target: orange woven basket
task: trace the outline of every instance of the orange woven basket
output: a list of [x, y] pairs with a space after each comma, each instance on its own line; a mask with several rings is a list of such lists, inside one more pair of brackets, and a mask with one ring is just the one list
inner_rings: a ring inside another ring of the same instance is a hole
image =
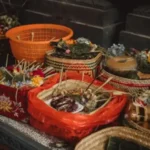
[[30, 25], [25, 25], [13, 28], [6, 33], [6, 37], [10, 39], [10, 43], [12, 52], [14, 56], [17, 60], [21, 60], [24, 59], [28, 61], [34, 61], [43, 62], [44, 60], [44, 56], [46, 52], [47, 51], [52, 49], [52, 47], [50, 45], [50, 41], [57, 41], [62, 38], [64, 40], [68, 40], [73, 36], [73, 32], [72, 29], [69, 28], [64, 26], [52, 24], [32, 24]]

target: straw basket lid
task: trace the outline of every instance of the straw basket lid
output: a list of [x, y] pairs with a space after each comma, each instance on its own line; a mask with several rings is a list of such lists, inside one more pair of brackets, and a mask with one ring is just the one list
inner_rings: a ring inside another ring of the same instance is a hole
[[123, 139], [140, 144], [140, 145], [145, 147], [150, 148], [150, 140], [149, 136], [147, 136], [139, 131], [130, 128], [124, 127], [113, 127], [105, 129], [104, 129], [89, 136], [80, 141], [75, 148], [75, 150], [105, 150], [105, 146], [109, 138], [110, 137], [115, 136], [113, 137], [118, 137], [122, 139]]

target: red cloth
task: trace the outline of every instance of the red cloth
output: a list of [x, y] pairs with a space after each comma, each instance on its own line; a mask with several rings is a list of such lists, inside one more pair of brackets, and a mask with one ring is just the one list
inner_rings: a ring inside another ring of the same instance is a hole
[[4, 85], [0, 85], [0, 115], [3, 115], [7, 117], [11, 118], [15, 120], [26, 122], [27, 122], [29, 115], [28, 117], [27, 106], [27, 94], [29, 90], [29, 89], [24, 88], [20, 89], [19, 88], [18, 92], [16, 88], [9, 87]]

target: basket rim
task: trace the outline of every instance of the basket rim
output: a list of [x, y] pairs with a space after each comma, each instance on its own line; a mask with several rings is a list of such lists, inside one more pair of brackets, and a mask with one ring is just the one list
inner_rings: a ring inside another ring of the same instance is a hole
[[[131, 79], [119, 76], [118, 76], [114, 74], [110, 73], [104, 69], [101, 71], [111, 76], [115, 77], [114, 80], [117, 79], [115, 78], [122, 80], [123, 81], [127, 81], [134, 82], [132, 81], [137, 82], [143, 82], [141, 81], [146, 82], [144, 81], [150, 82], [150, 79], [144, 79], [146, 80], [142, 79], [144, 80]], [[104, 73], [103, 75], [105, 75]], [[113, 82], [113, 79], [112, 80]]]
[[[46, 58], [46, 59], [59, 62], [60, 63], [65, 63], [69, 64], [69, 63], [73, 64], [77, 64], [82, 63], [82, 65], [84, 61], [84, 64], [90, 62], [95, 62], [100, 58], [102, 57], [102, 53], [100, 52], [97, 54], [98, 55], [93, 58], [89, 59], [84, 60], [86, 59], [80, 60], [82, 59], [74, 59], [60, 58], [52, 56], [51, 55], [54, 51], [54, 49], [46, 52]], [[48, 53], [50, 53], [50, 55], [47, 54]]]
[[[130, 126], [133, 128], [134, 128], [146, 134], [150, 135], [150, 129], [145, 128], [141, 126], [132, 120], [130, 119], [124, 119], [124, 121], [127, 122], [127, 126], [129, 125]], [[126, 123], [125, 123], [125, 124], [126, 124]]]
[[[61, 39], [66, 40], [67, 40], [71, 38], [72, 37], [74, 33], [72, 29], [68, 27], [62, 25], [54, 24], [29, 24], [27, 25], [23, 25], [15, 27], [6, 32], [5, 37], [6, 35], [6, 39], [7, 38], [18, 43], [27, 44], [34, 44], [32, 43], [37, 44], [47, 44], [49, 43], [51, 39], [48, 41], [33, 41], [35, 42], [31, 41], [28, 41], [18, 40], [14, 38], [11, 38], [11, 34], [15, 34], [15, 33], [23, 30], [24, 29], [30, 29], [28, 28], [33, 29], [37, 28], [35, 29], [41, 28], [41, 26], [44, 28], [48, 28], [52, 27], [57, 29], [61, 29], [62, 28], [68, 31], [69, 34]], [[60, 39], [54, 39], [56, 40], [51, 40], [53, 41], [57, 41]]]
[[[91, 135], [84, 138], [76, 145], [75, 150], [85, 150], [91, 150], [91, 148], [99, 147], [99, 149], [104, 150], [105, 148], [106, 141], [107, 141], [109, 137], [113, 137], [111, 136], [117, 137], [134, 142], [135, 142], [143, 146], [150, 148], [150, 141], [149, 137], [145, 134], [137, 130], [128, 127], [124, 127], [118, 126], [120, 127], [110, 127], [99, 131], [92, 134]], [[90, 148], [88, 149], [88, 145]]]

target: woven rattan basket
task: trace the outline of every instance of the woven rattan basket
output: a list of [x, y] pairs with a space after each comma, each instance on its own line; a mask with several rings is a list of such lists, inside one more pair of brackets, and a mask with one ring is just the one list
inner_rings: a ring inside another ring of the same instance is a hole
[[134, 142], [141, 145], [142, 146], [149, 148], [150, 148], [150, 138], [146, 135], [136, 130], [130, 128], [124, 127], [113, 127], [105, 129], [104, 129], [89, 136], [85, 138], [76, 146], [75, 150], [105, 150], [105, 147], [110, 136], [111, 137], [118, 137], [125, 140]]
[[[148, 122], [142, 122], [144, 123], [141, 122], [137, 123], [133, 121], [128, 119], [124, 119], [123, 121], [124, 125], [131, 127], [140, 131], [144, 133], [149, 135], [150, 138], [150, 128], [148, 127], [150, 127], [150, 123]], [[149, 126], [146, 127], [145, 124], [149, 124]], [[144, 126], [145, 126], [145, 127], [144, 128]]]
[[109, 77], [113, 77], [113, 79], [108, 83], [110, 84], [117, 88], [118, 89], [123, 90], [129, 92], [135, 92], [141, 89], [148, 89], [150, 86], [150, 79], [148, 80], [138, 80], [130, 79], [118, 76], [110, 73], [103, 69], [102, 72], [101, 79], [102, 81], [106, 81]]
[[100, 53], [95, 57], [91, 59], [81, 60], [73, 59], [59, 58], [51, 56], [52, 53], [54, 53], [54, 49], [53, 51], [50, 51], [46, 53], [45, 61], [45, 65], [49, 65], [54, 67], [57, 71], [60, 71], [62, 68], [63, 65], [64, 70], [79, 71], [77, 72], [82, 73], [90, 75], [92, 77], [96, 76], [97, 68], [101, 60], [102, 56], [102, 54]]
[[[58, 96], [62, 90], [62, 89], [68, 91], [70, 91], [80, 89], [85, 89], [87, 88], [89, 84], [85, 82], [82, 82], [78, 80], [73, 80], [69, 79], [69, 80], [62, 81], [59, 85], [59, 83], [54, 86], [51, 88], [47, 90], [42, 91], [44, 92], [39, 93], [37, 97], [41, 100], [44, 100], [46, 104], [50, 105], [49, 104], [49, 102], [45, 100], [48, 97], [56, 90], [58, 90]], [[95, 113], [95, 112], [104, 107], [110, 102], [111, 98], [111, 94], [109, 94], [109, 98], [105, 101], [103, 105], [102, 105], [97, 109], [94, 111], [89, 114], [91, 114]], [[95, 90], [99, 87], [97, 86], [92, 85], [90, 88], [91, 89], [94, 91]]]

